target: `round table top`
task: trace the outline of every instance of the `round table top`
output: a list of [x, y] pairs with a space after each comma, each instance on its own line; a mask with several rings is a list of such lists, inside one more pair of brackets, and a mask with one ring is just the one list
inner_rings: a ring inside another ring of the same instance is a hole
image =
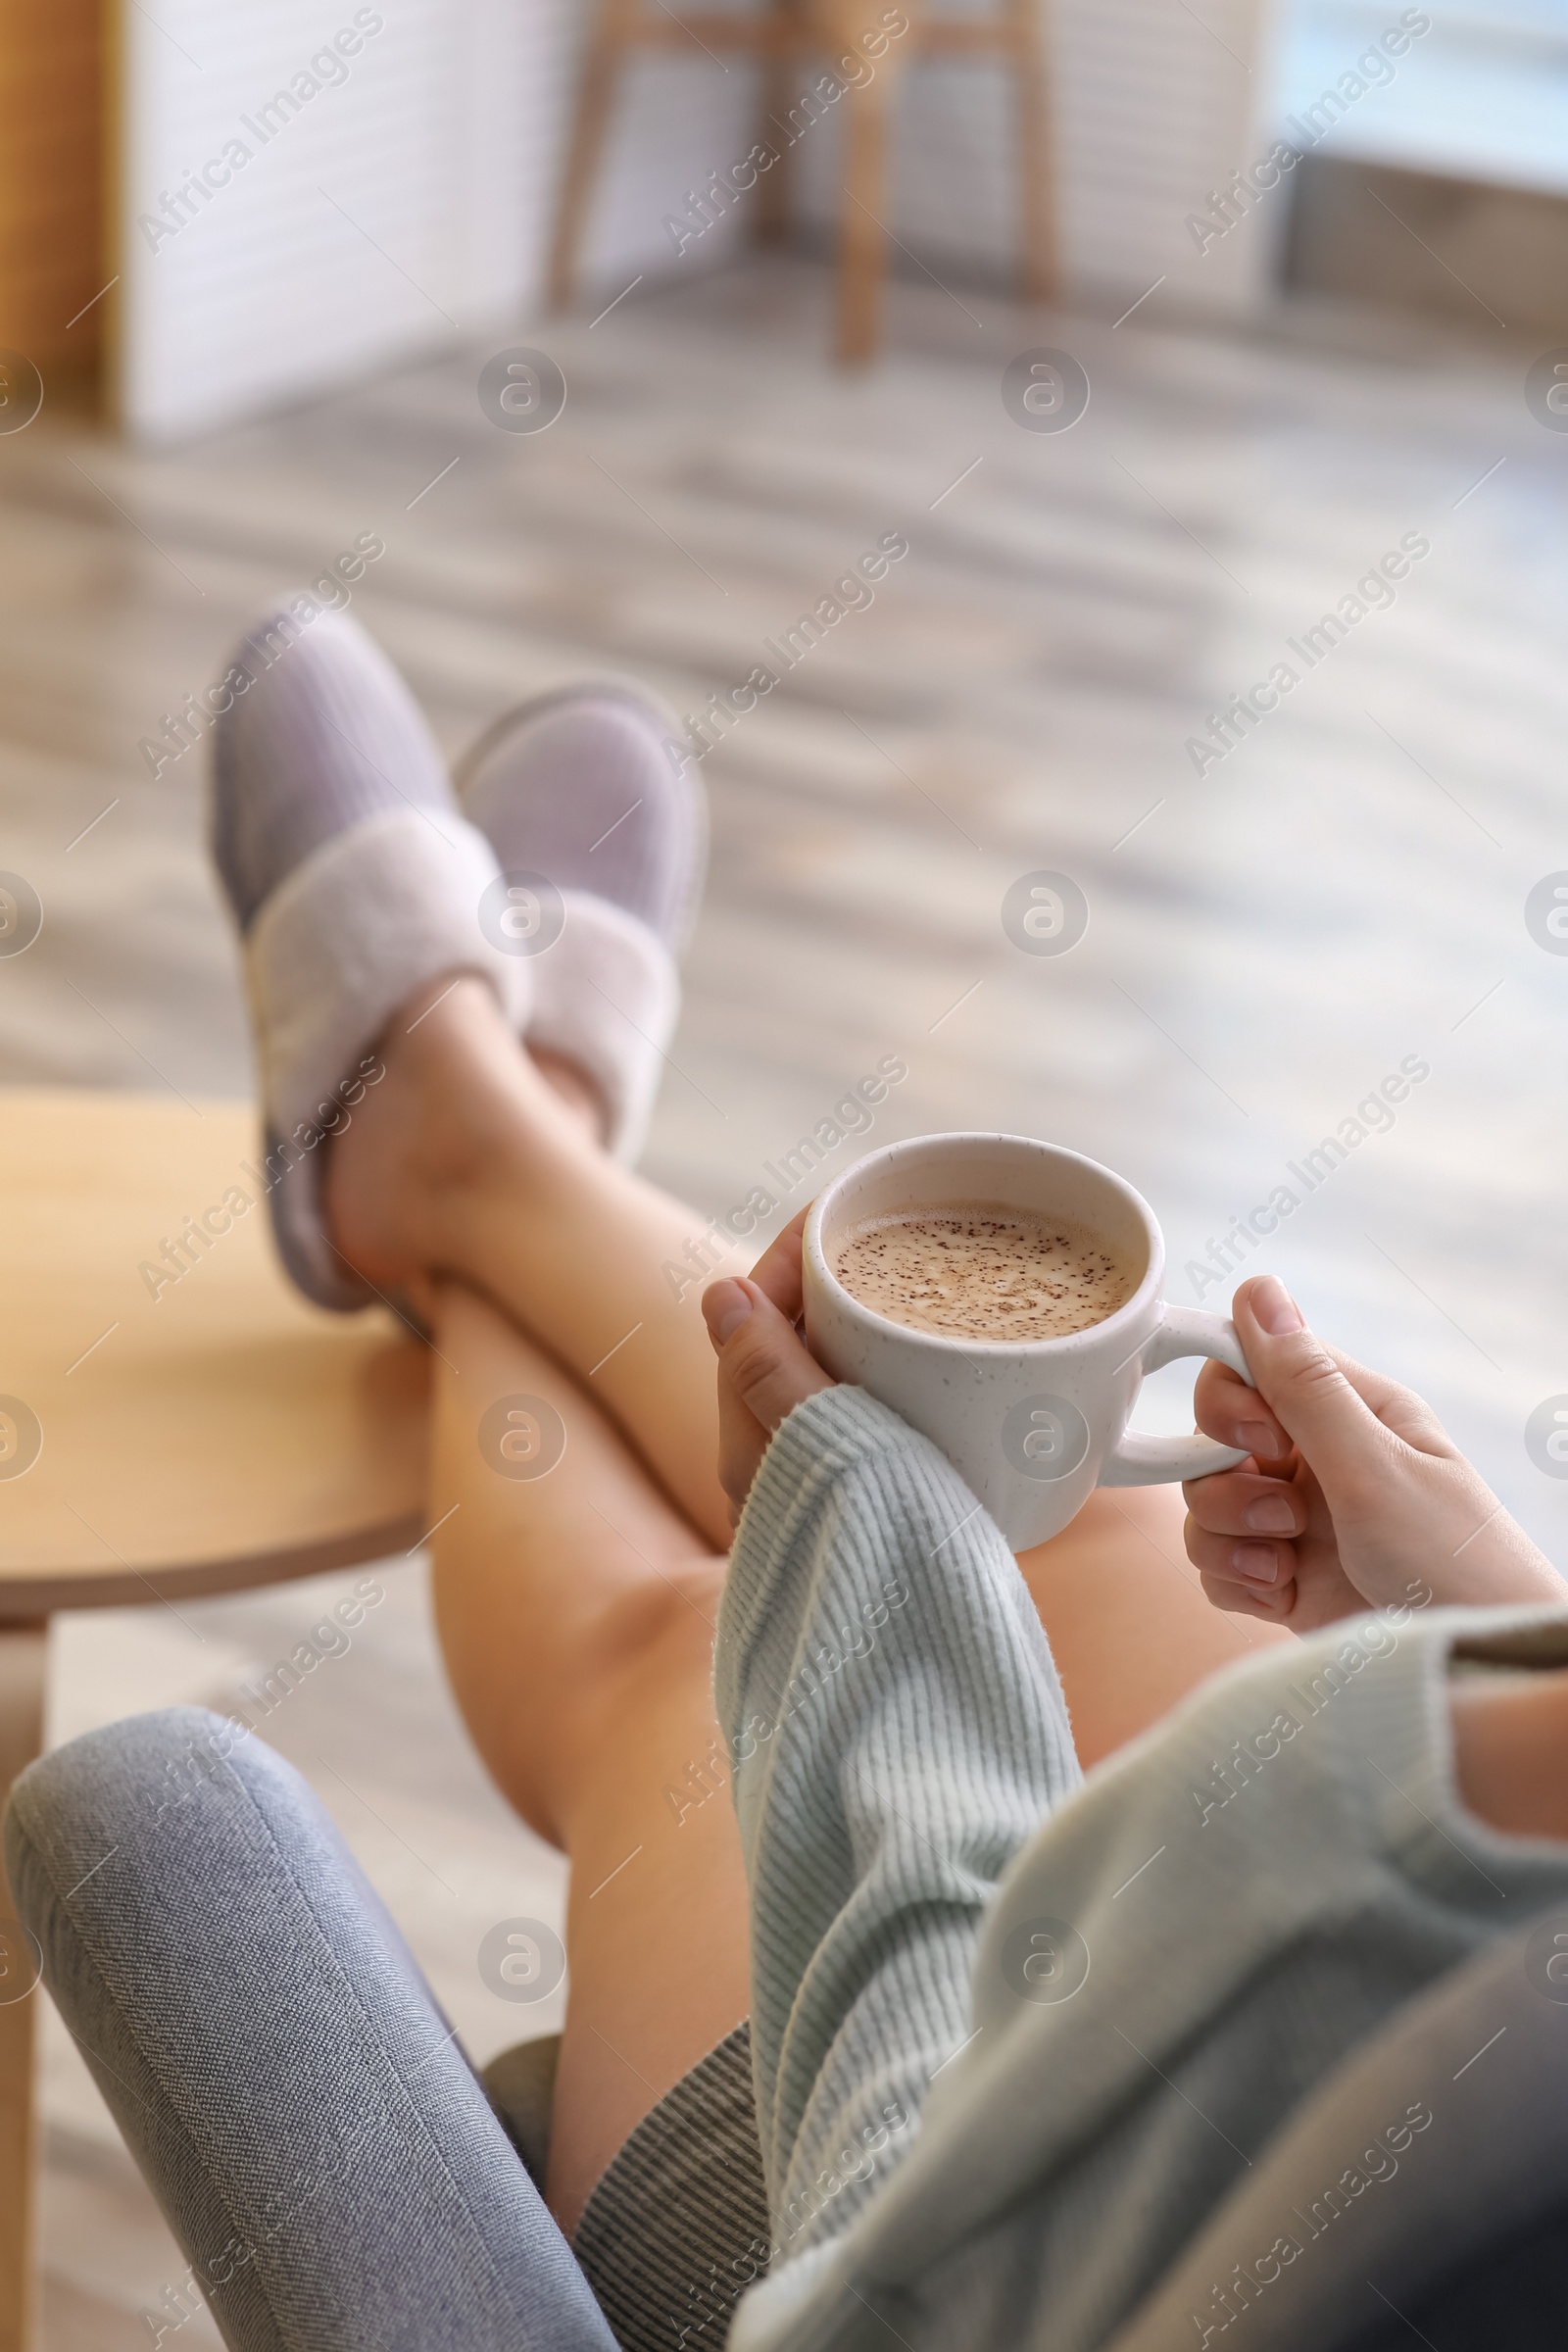
[[426, 1442], [427, 1352], [383, 1309], [344, 1316], [314, 1308], [286, 1281], [272, 1246], [253, 1106], [97, 1092], [0, 1090], [0, 1621], [31, 1619], [68, 1606], [117, 1605], [230, 1590], [323, 1571], [412, 1547], [421, 1532]]

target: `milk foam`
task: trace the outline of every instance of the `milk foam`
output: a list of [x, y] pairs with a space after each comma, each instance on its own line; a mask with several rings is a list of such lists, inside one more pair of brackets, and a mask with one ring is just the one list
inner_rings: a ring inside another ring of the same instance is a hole
[[1075, 1220], [989, 1203], [957, 1202], [937, 1209], [867, 1219], [852, 1227], [835, 1247], [834, 1271], [845, 1288], [873, 1311], [911, 1329], [953, 1337], [994, 1341], [1034, 1341], [1069, 1336], [1104, 1320], [1131, 1298], [1138, 1282], [1101, 1234]]

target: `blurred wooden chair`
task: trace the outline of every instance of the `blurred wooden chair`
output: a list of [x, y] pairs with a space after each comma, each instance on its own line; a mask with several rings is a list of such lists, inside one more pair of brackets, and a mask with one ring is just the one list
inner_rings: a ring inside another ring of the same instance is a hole
[[[1045, 0], [996, 0], [987, 16], [942, 17], [920, 0], [899, 0], [908, 31], [888, 39], [876, 0], [761, 0], [751, 10], [667, 12], [657, 0], [597, 0], [557, 215], [551, 272], [551, 298], [563, 308], [571, 301], [590, 203], [623, 71], [638, 52], [739, 51], [758, 59], [763, 69], [759, 139], [777, 159], [750, 195], [759, 238], [779, 237], [788, 222], [788, 150], [800, 133], [790, 126], [806, 96], [797, 79], [803, 62], [859, 55], [870, 69], [869, 77], [847, 93], [837, 339], [838, 358], [846, 365], [867, 364], [879, 349], [888, 230], [885, 223], [891, 105], [897, 80], [912, 60], [937, 55], [1001, 59], [1011, 68], [1015, 84], [1022, 292], [1031, 300], [1052, 300], [1059, 282]], [[887, 40], [880, 57], [865, 54], [867, 36]]]

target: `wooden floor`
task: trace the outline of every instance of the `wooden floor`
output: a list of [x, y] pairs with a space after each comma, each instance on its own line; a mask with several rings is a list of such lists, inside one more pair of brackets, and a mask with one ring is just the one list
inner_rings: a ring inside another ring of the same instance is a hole
[[[1534, 1405], [1567, 1387], [1563, 1014], [1568, 966], [1526, 933], [1526, 893], [1568, 861], [1561, 769], [1568, 736], [1568, 442], [1534, 423], [1520, 390], [1534, 349], [1481, 319], [1482, 342], [1299, 308], [1258, 337], [1018, 312], [991, 295], [899, 286], [888, 363], [858, 381], [823, 368], [828, 287], [808, 263], [779, 262], [621, 304], [596, 325], [533, 328], [568, 375], [566, 414], [539, 437], [495, 430], [474, 396], [488, 345], [171, 456], [139, 456], [51, 416], [0, 446], [0, 867], [32, 881], [47, 908], [38, 945], [0, 965], [0, 1077], [244, 1092], [250, 1071], [231, 948], [202, 857], [198, 751], [151, 777], [137, 742], [214, 675], [252, 606], [373, 532], [386, 541], [354, 605], [401, 662], [454, 754], [512, 699], [591, 669], [633, 670], [690, 709], [734, 682], [886, 532], [910, 552], [709, 759], [714, 872], [648, 1165], [708, 1212], [735, 1201], [884, 1054], [906, 1061], [875, 1138], [975, 1124], [1063, 1139], [1130, 1174], [1166, 1225], [1173, 1298], [1223, 1300], [1183, 1269], [1274, 1188], [1407, 1056], [1430, 1066], [1390, 1132], [1371, 1134], [1260, 1250], [1331, 1336], [1424, 1388], [1513, 1507], [1548, 1546], [1568, 1544], [1568, 1491], [1530, 1466], [1521, 1432]], [[503, 2044], [514, 2022], [478, 1981], [474, 1949], [495, 1918], [560, 1906], [561, 1869], [488, 1793], [438, 1681], [417, 1561], [397, 1564], [353, 1651], [280, 1707], [269, 1734], [319, 1786], [479, 2058]], [[46, 2346], [127, 2352], [183, 2271], [69, 2044], [51, 2025], [47, 2049]], [[217, 1700], [290, 1649], [319, 1604], [297, 1589], [63, 1628], [53, 1692], [53, 1736], [173, 1698]], [[1255, 682], [1406, 533], [1432, 551], [1239, 748], [1199, 777], [1185, 747], [1222, 701]], [[1068, 348], [1092, 378], [1089, 414], [1063, 435], [1021, 430], [1000, 398], [1005, 364], [1037, 345]], [[1092, 908], [1087, 937], [1063, 958], [1021, 954], [1000, 919], [1008, 886], [1038, 868], [1073, 875]], [[1186, 1388], [1170, 1372], [1145, 1417], [1183, 1427]], [[201, 2313], [179, 2329], [181, 2348], [218, 2341]]]

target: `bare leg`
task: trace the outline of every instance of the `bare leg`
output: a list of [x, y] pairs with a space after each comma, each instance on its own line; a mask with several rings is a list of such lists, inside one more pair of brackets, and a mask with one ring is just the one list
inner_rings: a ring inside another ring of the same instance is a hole
[[[713, 1630], [726, 1565], [672, 1508], [595, 1398], [476, 1293], [449, 1283], [436, 1293], [435, 1343], [451, 1369], [436, 1371], [431, 1516], [452, 1512], [435, 1539], [434, 1605], [447, 1664], [470, 1732], [500, 1788], [534, 1829], [566, 1851], [572, 1865], [567, 1925], [570, 1994], [555, 2105], [548, 2200], [569, 2234], [599, 2174], [652, 2104], [749, 2012], [746, 1886], [710, 1690]], [[477, 1424], [489, 1403], [518, 1394], [545, 1398], [565, 1422], [566, 1449], [554, 1469], [534, 1479], [502, 1476], [480, 1452]]]
[[1185, 1504], [1178, 1487], [1098, 1491], [1062, 1535], [1021, 1555], [1019, 1564], [1044, 1623], [1067, 1698], [1077, 1752], [1086, 1769], [1158, 1721], [1207, 1676], [1269, 1645], [1295, 1640], [1284, 1628], [1223, 1612], [1210, 1605], [1184, 1548]]
[[1517, 1837], [1568, 1839], [1568, 1779], [1562, 1767], [1568, 1748], [1568, 1669], [1542, 1669], [1529, 1672], [1500, 1673], [1451, 1682], [1449, 1693], [1454, 1725], [1456, 1779], [1467, 1809], [1499, 1830]]
[[484, 1291], [601, 1400], [685, 1517], [717, 1548], [728, 1544], [728, 1520], [716, 1474], [716, 1408], [712, 1360], [697, 1302], [710, 1272], [742, 1270], [748, 1253], [705, 1241], [704, 1219], [605, 1156], [590, 1127], [585, 1080], [568, 1102], [521, 1051], [484, 983], [466, 978], [436, 984], [400, 1009], [377, 1046], [388, 1075], [363, 1099], [327, 1164], [327, 1202], [334, 1240], [351, 1263], [382, 1290], [405, 1285], [416, 1297], [432, 1275], [451, 1275]]

